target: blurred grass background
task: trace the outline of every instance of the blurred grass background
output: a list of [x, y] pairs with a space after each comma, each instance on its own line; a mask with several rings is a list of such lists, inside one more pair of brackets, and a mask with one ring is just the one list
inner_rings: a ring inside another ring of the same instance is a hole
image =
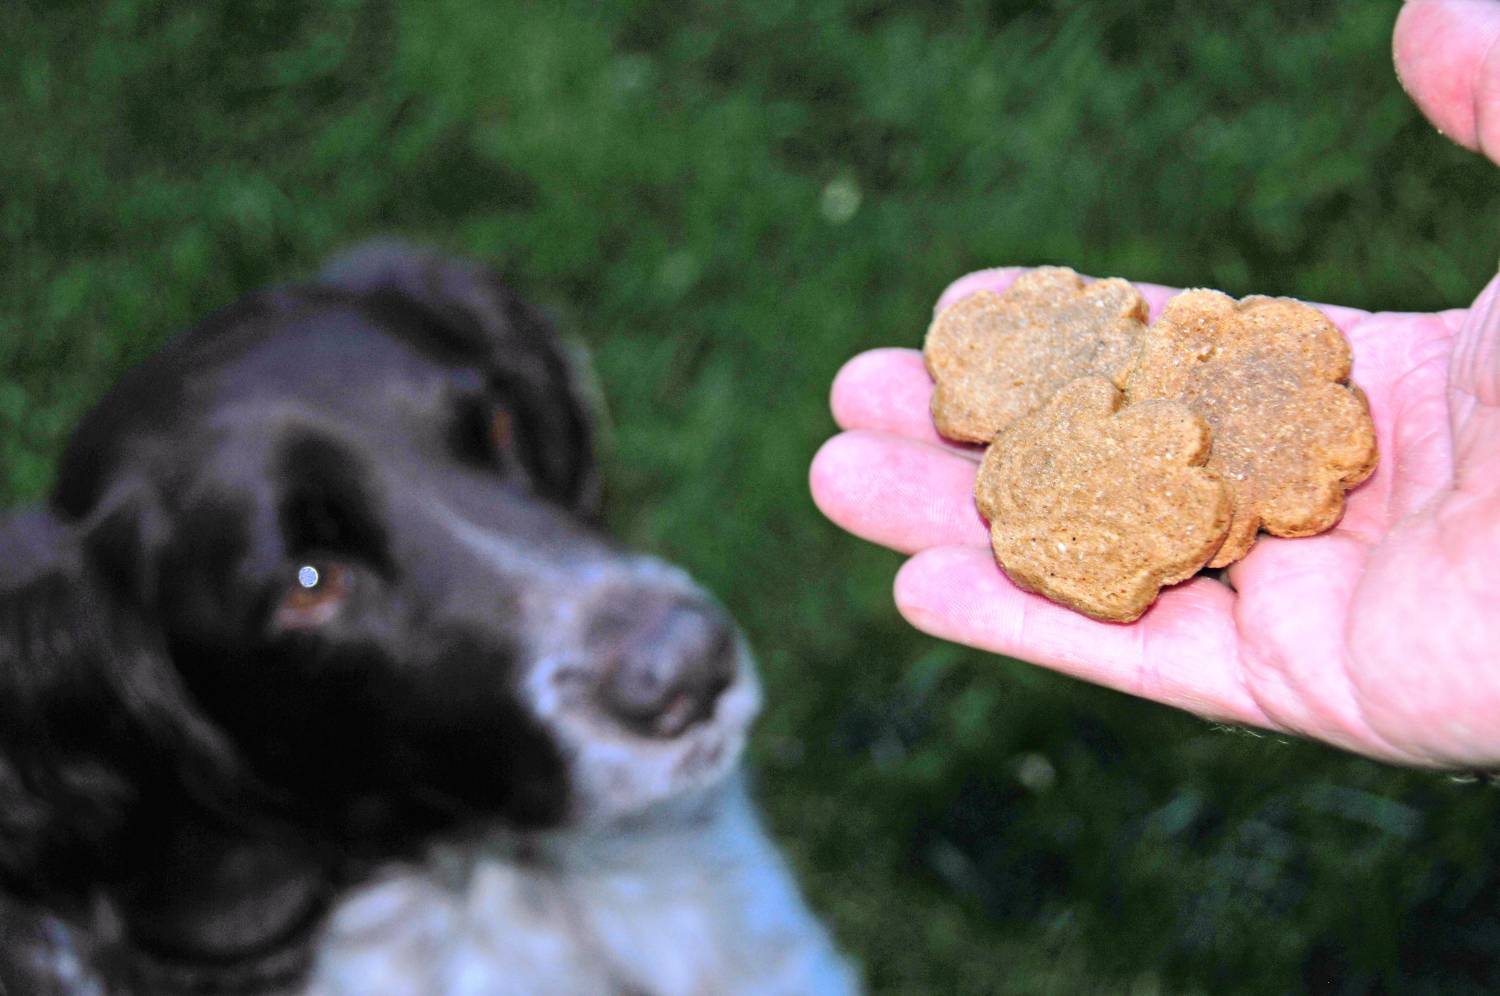
[[735, 610], [761, 651], [770, 704], [754, 748], [761, 797], [814, 902], [881, 993], [1458, 992], [1500, 989], [1500, 790], [1446, 776], [1398, 771], [1315, 747], [1234, 731], [919, 636], [899, 622], [888, 597], [897, 558], [842, 535], [815, 513], [804, 486], [808, 459], [831, 430], [825, 390], [839, 363], [863, 347], [919, 343], [933, 298], [950, 278], [987, 264], [1061, 262], [1091, 273], [1404, 310], [1465, 305], [1496, 267], [1500, 171], [1436, 136], [1401, 94], [1388, 60], [1396, 2], [895, 3], [871, 0], [520, 3], [494, 0], [204, 0], [189, 4], [8, 0], [0, 8], [0, 501], [38, 498], [70, 425], [115, 376], [195, 318], [264, 283], [306, 274], [324, 254], [366, 235], [393, 231], [488, 259], [592, 348], [612, 411], [612, 519], [628, 541], [686, 563]]

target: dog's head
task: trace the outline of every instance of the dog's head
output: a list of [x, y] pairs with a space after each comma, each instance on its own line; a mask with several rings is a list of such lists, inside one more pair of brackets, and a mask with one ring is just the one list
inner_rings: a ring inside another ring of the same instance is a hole
[[50, 506], [0, 524], [0, 555], [8, 562], [0, 589], [0, 874], [94, 875], [122, 834], [139, 833], [140, 810], [180, 789], [209, 808], [251, 807], [343, 839], [376, 838], [489, 814], [523, 827], [609, 821], [718, 782], [736, 760], [759, 697], [749, 658], [730, 619], [677, 568], [620, 550], [599, 531], [592, 417], [547, 323], [483, 269], [398, 247], [376, 245], [336, 261], [317, 282], [257, 294], [191, 330], [130, 375], [84, 420], [63, 458]]

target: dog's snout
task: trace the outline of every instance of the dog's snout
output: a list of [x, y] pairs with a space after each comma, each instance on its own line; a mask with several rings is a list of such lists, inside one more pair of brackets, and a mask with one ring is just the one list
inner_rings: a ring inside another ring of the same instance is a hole
[[677, 598], [621, 606], [613, 622], [595, 631], [603, 645], [598, 648], [610, 661], [601, 686], [602, 705], [613, 717], [638, 734], [657, 737], [674, 737], [711, 715], [718, 698], [734, 679], [736, 653], [733, 627], [724, 612], [710, 603]]

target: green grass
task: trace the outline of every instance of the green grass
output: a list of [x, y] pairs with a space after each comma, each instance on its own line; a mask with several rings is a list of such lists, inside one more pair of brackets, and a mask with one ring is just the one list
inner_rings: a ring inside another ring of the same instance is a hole
[[1500, 172], [1434, 135], [1399, 90], [1388, 62], [1395, 2], [894, 3], [866, 0], [582, 4], [481, 1], [8, 2], [0, 12], [0, 500], [38, 498], [70, 425], [113, 378], [194, 318], [263, 283], [304, 274], [326, 253], [370, 233], [398, 232], [491, 260], [592, 348], [611, 411], [612, 521], [628, 541], [685, 563], [727, 600], [760, 648], [770, 701], [753, 753], [769, 818], [822, 911], [878, 991], [912, 993], [1407, 991], [1452, 993], [1500, 986], [1500, 790], [1437, 775], [1398, 771], [1311, 746], [1237, 732], [916, 635], [898, 620], [888, 596], [897, 558], [845, 536], [818, 517], [805, 490], [806, 463], [830, 430], [826, 386], [842, 360], [871, 345], [918, 344], [934, 297], [951, 277], [987, 264], [1063, 262], [1092, 273], [1407, 310], [1465, 305], [1495, 268]]

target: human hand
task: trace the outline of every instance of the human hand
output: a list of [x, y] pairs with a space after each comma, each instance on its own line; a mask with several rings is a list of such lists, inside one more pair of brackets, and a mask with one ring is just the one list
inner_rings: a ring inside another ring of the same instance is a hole
[[[971, 494], [980, 451], [945, 442], [935, 433], [928, 410], [932, 385], [916, 350], [875, 349], [850, 361], [835, 379], [831, 406], [843, 433], [827, 443], [812, 463], [811, 484], [817, 505], [837, 524], [862, 537], [914, 556], [900, 569], [894, 589], [898, 608], [913, 625], [934, 635], [1033, 662], [1219, 720], [1299, 733], [1387, 760], [1418, 764], [1484, 766], [1500, 759], [1500, 613], [1492, 609], [1500, 581], [1500, 282], [1497, 278], [1470, 309], [1437, 314], [1370, 314], [1350, 308], [1323, 307], [1352, 343], [1355, 379], [1368, 394], [1382, 456], [1374, 477], [1348, 495], [1346, 514], [1334, 531], [1292, 541], [1263, 535], [1249, 556], [1228, 569], [1227, 584], [1202, 576], [1165, 591], [1144, 617], [1129, 626], [1097, 622], [1014, 587], [995, 564]], [[1010, 269], [973, 273], [948, 289], [939, 307], [979, 289], [1003, 289], [1022, 271]], [[1173, 291], [1140, 284], [1155, 316]]]
[[1397, 75], [1410, 96], [1439, 131], [1461, 145], [1480, 152], [1500, 164], [1500, 3], [1495, 0], [1407, 0], [1398, 16], [1394, 32], [1393, 53]]
[[[995, 565], [972, 495], [979, 451], [941, 440], [928, 416], [931, 383], [915, 350], [882, 349], [853, 358], [834, 380], [831, 406], [843, 433], [825, 444], [810, 469], [813, 498], [828, 517], [850, 532], [912, 556], [897, 574], [894, 599], [905, 618], [924, 631], [1225, 721], [1297, 733], [1390, 761], [1437, 766], [1500, 766], [1500, 612], [1493, 608], [1500, 581], [1500, 280], [1497, 276], [1469, 309], [1435, 314], [1370, 314], [1350, 308], [1322, 308], [1352, 342], [1355, 379], [1370, 398], [1382, 459], [1374, 476], [1348, 496], [1346, 514], [1336, 528], [1318, 537], [1290, 540], [1262, 536], [1251, 554], [1227, 570], [1226, 583], [1202, 576], [1165, 591], [1143, 618], [1127, 626], [1097, 622], [1016, 588]], [[1398, 73], [1415, 102], [1447, 136], [1500, 162], [1500, 4], [1492, 0], [1409, 0], [1399, 16], [1393, 45]], [[1006, 269], [973, 273], [948, 288], [939, 308], [979, 289], [1003, 289], [1022, 271]], [[1173, 291], [1142, 285], [1155, 316]]]

